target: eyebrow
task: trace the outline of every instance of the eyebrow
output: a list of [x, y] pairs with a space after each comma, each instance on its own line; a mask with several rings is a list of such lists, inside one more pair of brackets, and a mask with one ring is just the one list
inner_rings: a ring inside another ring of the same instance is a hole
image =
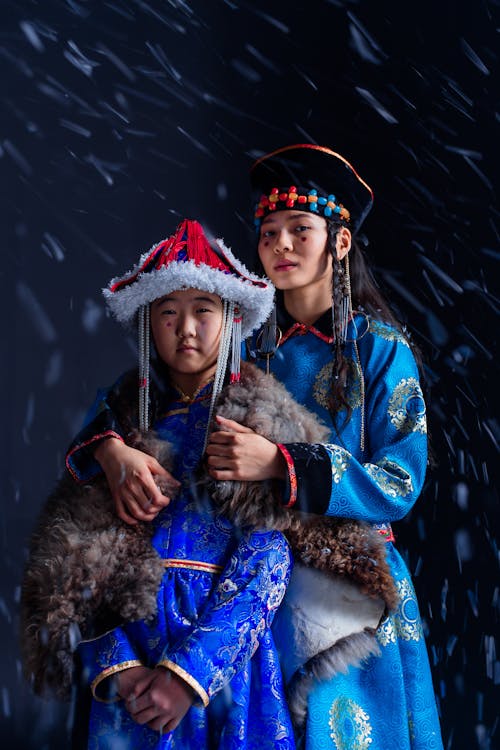
[[[288, 222], [295, 220], [305, 220], [303, 219], [308, 218], [312, 215], [305, 211], [295, 211], [294, 213], [286, 218], [285, 221]], [[272, 215], [267, 215], [263, 220], [261, 226], [267, 223], [271, 224], [276, 221], [276, 217]]]
[[[158, 306], [166, 302], [177, 302], [180, 300], [173, 294], [169, 294], [154, 301], [153, 304], [154, 306]], [[212, 299], [212, 298], [201, 295], [193, 298], [192, 297], [192, 301], [201, 302], [201, 301], [210, 303], [217, 306], [217, 301]]]

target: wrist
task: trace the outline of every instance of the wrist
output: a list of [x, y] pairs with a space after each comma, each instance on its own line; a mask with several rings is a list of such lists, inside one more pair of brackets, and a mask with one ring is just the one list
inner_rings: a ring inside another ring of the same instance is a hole
[[118, 453], [124, 444], [120, 438], [112, 436], [108, 436], [98, 442], [93, 452], [94, 457], [101, 466], [101, 468], [108, 458], [112, 457]]

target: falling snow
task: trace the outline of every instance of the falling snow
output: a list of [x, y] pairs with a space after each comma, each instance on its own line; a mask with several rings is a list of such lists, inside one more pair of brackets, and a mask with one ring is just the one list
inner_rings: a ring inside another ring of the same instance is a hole
[[493, 750], [500, 747], [500, 682], [499, 479], [500, 426], [498, 410], [499, 215], [497, 202], [498, 100], [498, 2], [464, 3], [365, 3], [360, 0], [317, 0], [311, 3], [272, 4], [245, 0], [133, 0], [12, 3], [2, 17], [0, 74], [3, 85], [0, 154], [6, 232], [2, 250], [4, 401], [0, 623], [3, 645], [0, 715], [12, 748], [67, 748], [73, 709], [34, 698], [20, 670], [17, 629], [20, 579], [35, 516], [61, 470], [65, 451], [98, 387], [107, 385], [135, 360], [135, 338], [124, 339], [106, 312], [99, 292], [111, 277], [124, 271], [185, 215], [199, 218], [251, 265], [254, 244], [247, 173], [253, 158], [293, 141], [325, 143], [348, 157], [375, 191], [374, 208], [359, 239], [373, 265], [377, 279], [422, 352], [432, 453], [425, 491], [407, 517], [394, 525], [398, 548], [410, 566], [422, 611], [447, 750]]

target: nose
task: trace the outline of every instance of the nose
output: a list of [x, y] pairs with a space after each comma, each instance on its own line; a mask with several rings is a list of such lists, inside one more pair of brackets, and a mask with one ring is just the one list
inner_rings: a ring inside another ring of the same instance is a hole
[[179, 315], [177, 322], [177, 329], [176, 333], [179, 338], [190, 338], [196, 336], [196, 327], [194, 322], [194, 318], [190, 315]]
[[276, 233], [275, 238], [274, 252], [278, 255], [283, 254], [287, 252], [293, 251], [293, 244], [291, 241], [289, 233], [285, 229], [281, 229]]

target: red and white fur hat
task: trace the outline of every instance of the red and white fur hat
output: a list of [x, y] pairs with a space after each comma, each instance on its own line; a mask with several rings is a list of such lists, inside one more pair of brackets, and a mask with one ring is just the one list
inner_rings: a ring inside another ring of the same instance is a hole
[[115, 277], [103, 291], [108, 307], [119, 322], [125, 324], [132, 323], [137, 316], [139, 333], [139, 402], [140, 428], [144, 430], [149, 428], [149, 377], [150, 331], [149, 307], [151, 302], [174, 291], [193, 288], [219, 295], [223, 302], [223, 322], [217, 367], [213, 389], [211, 414], [217, 396], [222, 387], [230, 351], [231, 355], [231, 381], [239, 381], [241, 341], [266, 320], [273, 308], [274, 288], [269, 280], [250, 273], [219, 238], [211, 245], [198, 221], [184, 219], [171, 237], [156, 244], [146, 253], [142, 255], [137, 265], [122, 277]]

